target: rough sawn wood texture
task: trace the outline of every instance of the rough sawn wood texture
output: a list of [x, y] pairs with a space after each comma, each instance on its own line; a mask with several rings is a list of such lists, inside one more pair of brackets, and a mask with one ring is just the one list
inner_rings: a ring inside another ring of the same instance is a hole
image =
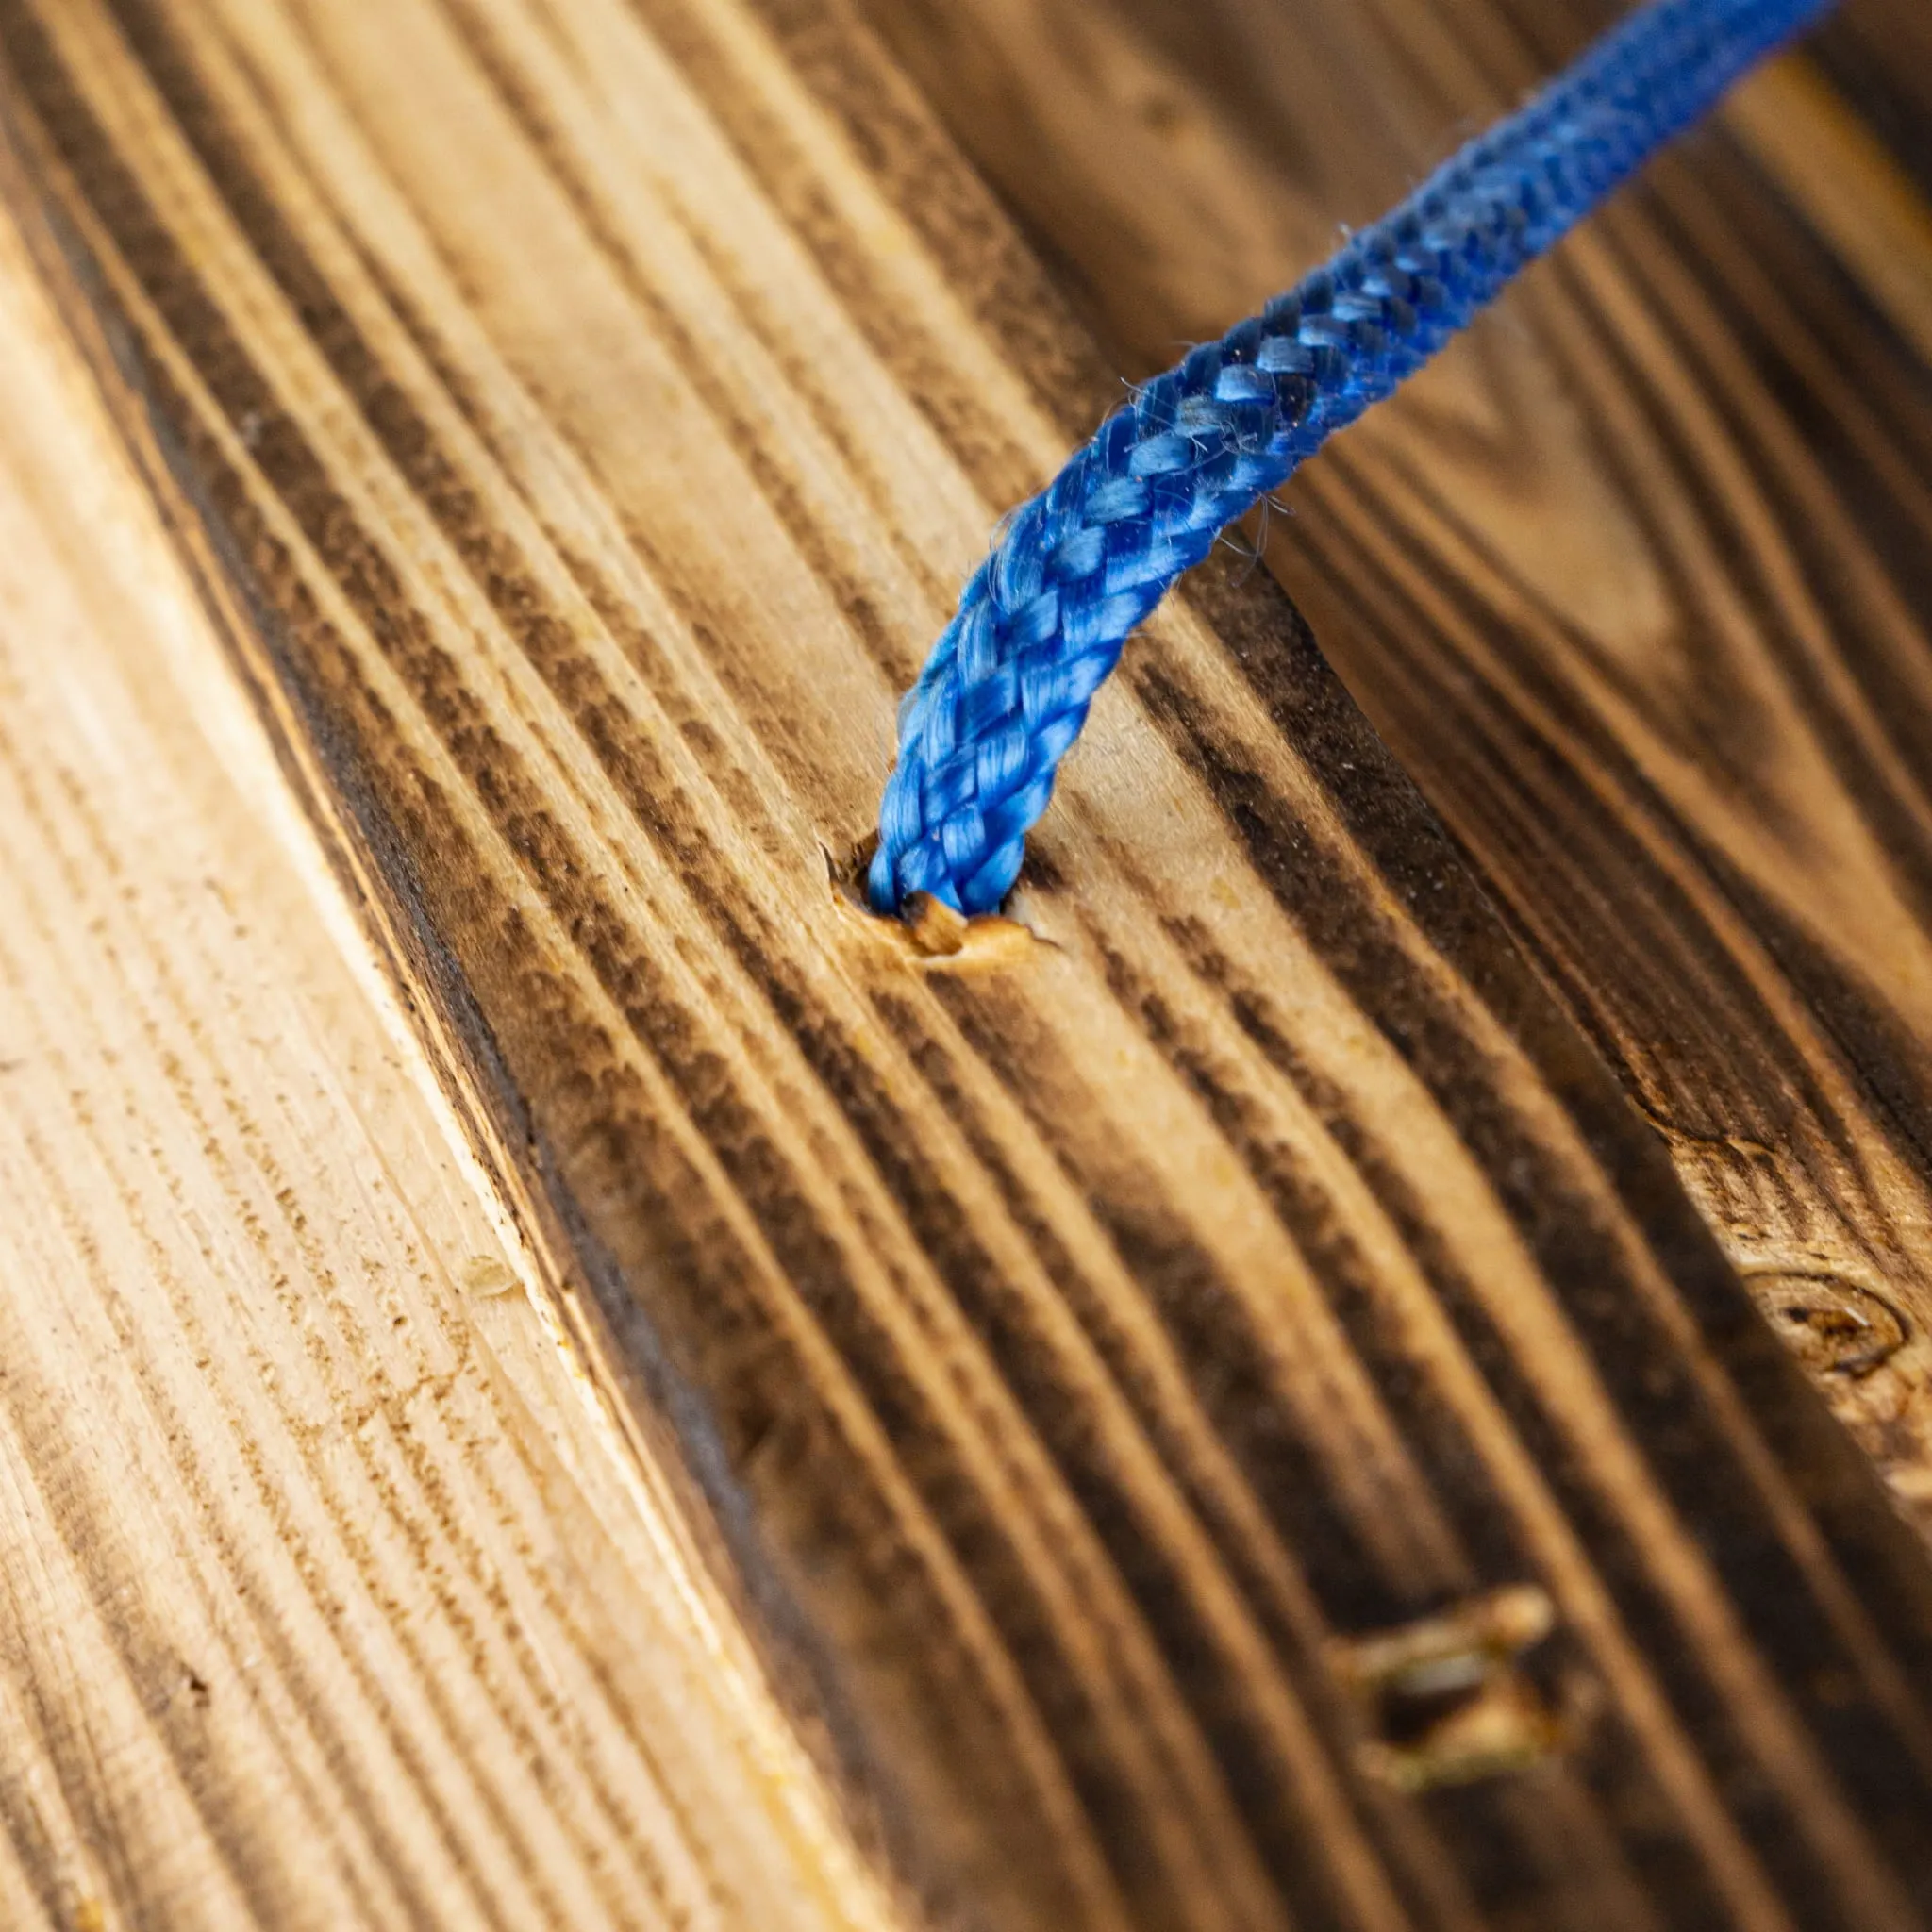
[[843, 1932], [905, 1925], [860, 1861], [691, 1536], [675, 1468], [604, 1404], [561, 1341], [513, 1199], [475, 1158], [282, 774], [213, 624], [9, 223], [0, 219], [0, 1924], [10, 1932], [360, 1932], [556, 1925], [726, 1932], [751, 1925]]
[[555, 1292], [614, 1398], [677, 1427], [740, 1606], [867, 1842], [939, 1924], [987, 1927], [1913, 1927], [1932, 1898], [1932, 1583], [1924, 1554], [1732, 1275], [1649, 1131], [1525, 964], [1462, 864], [1267, 580], [1217, 569], [1150, 627], [1073, 763], [1008, 926], [934, 958], [862, 916], [837, 887], [886, 766], [891, 710], [993, 520], [1107, 404], [1108, 380], [997, 211], [880, 47], [842, 7], [737, 0], [4, 0], [0, 57], [17, 180], [45, 215], [47, 264], [158, 496], [249, 615], [235, 643], [318, 815], [354, 859], [470, 1130], [574, 1265]]
[[[1909, 174], [1931, 119], [1932, 45], [1921, 7], [1855, 0], [1809, 47], [1854, 93], [1836, 95], [1807, 58], [1764, 72], [1399, 398], [1295, 480], [1256, 536], [1329, 658], [1466, 848], [1645, 1116], [1764, 1310], [1932, 1535], [1932, 810], [1923, 780], [1932, 731], [1932, 202]], [[872, 0], [872, 8], [975, 158], [1046, 242], [1136, 376], [1256, 307], [1328, 251], [1338, 221], [1373, 219], [1472, 125], [1494, 116], [1618, 11], [1594, 0], [1219, 0], [1179, 10], [1159, 0]]]

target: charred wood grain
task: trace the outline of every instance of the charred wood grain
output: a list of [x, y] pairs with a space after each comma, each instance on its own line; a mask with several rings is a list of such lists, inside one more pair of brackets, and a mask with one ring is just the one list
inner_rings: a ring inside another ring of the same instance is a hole
[[[921, 950], [872, 925], [837, 886], [883, 774], [892, 708], [991, 520], [1108, 401], [1105, 367], [890, 56], [845, 10], [675, 0], [402, 0], [375, 13], [333, 0], [8, 0], [0, 18], [8, 131], [58, 242], [47, 264], [154, 478], [256, 615], [235, 645], [362, 866], [456, 1084], [481, 1088], [475, 1128], [577, 1251], [572, 1303], [618, 1397], [671, 1414], [724, 1533], [711, 1543], [830, 1764], [939, 1923], [1009, 1926], [1914, 1926], [1932, 1890], [1932, 1579], [1919, 1549], [1718, 1252], [1666, 1161], [1272, 584], [1219, 567], [1161, 619], [1073, 766], [998, 952]], [[1470, 1694], [1431, 1702], [1445, 1657]]]

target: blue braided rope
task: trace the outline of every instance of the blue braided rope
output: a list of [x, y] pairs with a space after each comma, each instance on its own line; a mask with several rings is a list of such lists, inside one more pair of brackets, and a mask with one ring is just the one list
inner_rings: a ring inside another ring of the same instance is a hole
[[970, 915], [997, 909], [1019, 874], [1026, 834], [1047, 807], [1058, 768], [1125, 642], [1179, 575], [1205, 558], [1219, 532], [1279, 485], [1328, 439], [1401, 383], [1674, 135], [1700, 119], [1746, 69], [1827, 11], [1832, 0], [1655, 0], [1604, 38], [1525, 107], [1462, 151], [1383, 222], [1355, 236], [1324, 268], [1147, 386], [1007, 523], [899, 713], [899, 758], [884, 792], [868, 896], [881, 913], [924, 891]]

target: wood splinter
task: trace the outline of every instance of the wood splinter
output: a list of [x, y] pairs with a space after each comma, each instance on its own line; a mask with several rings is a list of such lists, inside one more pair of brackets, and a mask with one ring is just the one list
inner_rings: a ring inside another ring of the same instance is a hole
[[1373, 1734], [1359, 1746], [1358, 1759], [1369, 1773], [1405, 1790], [1419, 1791], [1522, 1770], [1565, 1746], [1568, 1728], [1519, 1666], [1521, 1658], [1549, 1636], [1557, 1621], [1555, 1607], [1542, 1589], [1525, 1585], [1500, 1589], [1418, 1622], [1365, 1637], [1332, 1641], [1332, 1665], [1363, 1707]]

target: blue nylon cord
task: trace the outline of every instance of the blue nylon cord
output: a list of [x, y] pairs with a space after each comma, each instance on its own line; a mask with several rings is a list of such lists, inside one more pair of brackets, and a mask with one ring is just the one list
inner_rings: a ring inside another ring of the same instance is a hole
[[1605, 37], [1522, 109], [1464, 149], [1383, 222], [1356, 235], [1324, 268], [1148, 385], [1007, 523], [899, 713], [899, 758], [885, 790], [868, 890], [874, 909], [890, 914], [922, 891], [971, 915], [997, 910], [1020, 872], [1026, 834], [1047, 807], [1057, 770], [1127, 639], [1182, 573], [1206, 557], [1220, 531], [1280, 485], [1320, 444], [1400, 384], [1673, 137], [1703, 117], [1751, 65], [1825, 14], [1833, 0], [1655, 0]]

